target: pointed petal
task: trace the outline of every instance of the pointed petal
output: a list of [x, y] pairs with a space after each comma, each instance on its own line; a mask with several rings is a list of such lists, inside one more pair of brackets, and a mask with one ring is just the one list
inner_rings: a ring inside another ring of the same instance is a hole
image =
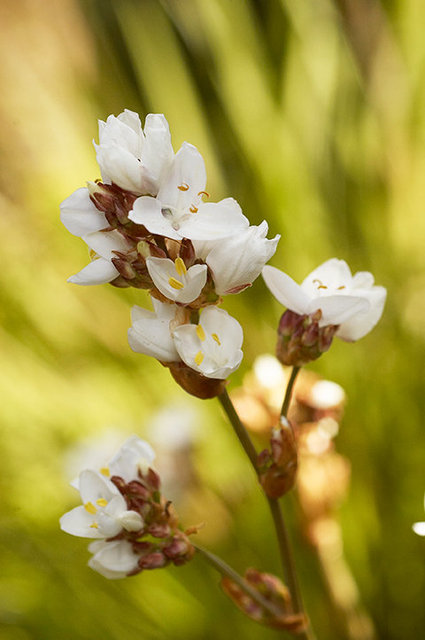
[[68, 282], [84, 286], [102, 284], [110, 282], [120, 275], [118, 271], [110, 261], [103, 258], [97, 258], [91, 262], [78, 273], [68, 278]]
[[[385, 287], [375, 286], [369, 291], [362, 291], [362, 295], [370, 304], [368, 311], [361, 313], [346, 321], [342, 324], [336, 334], [340, 338], [347, 341], [354, 341], [364, 337], [367, 333], [373, 329], [380, 319], [382, 315], [385, 303], [387, 293]], [[360, 290], [355, 290], [355, 293], [360, 293]]]
[[192, 204], [199, 201], [199, 192], [204, 191], [206, 184], [206, 173], [204, 161], [198, 150], [191, 144], [184, 142], [174, 158], [169, 170], [165, 176], [158, 193], [158, 198], [164, 206], [169, 206], [181, 210], [189, 209]]
[[145, 139], [142, 150], [141, 158], [142, 162], [147, 168], [159, 188], [159, 181], [164, 174], [169, 168], [174, 156], [168, 123], [163, 114], [148, 114], [145, 121], [144, 131]]
[[309, 313], [309, 304], [311, 299], [294, 280], [285, 273], [272, 266], [266, 265], [262, 271], [263, 278], [267, 286], [276, 299], [287, 308], [301, 315]]
[[60, 204], [60, 217], [62, 222], [69, 232], [78, 237], [81, 237], [89, 233], [102, 230], [107, 227], [108, 223], [104, 215], [95, 206], [90, 199], [88, 188], [80, 188], [75, 191]]
[[249, 223], [248, 219], [244, 216], [240, 207], [236, 200], [232, 198], [227, 198], [217, 203], [200, 203], [198, 206], [198, 212], [190, 215], [186, 219], [181, 221], [179, 231], [182, 237], [186, 237], [192, 240], [212, 240], [230, 236], [248, 227]]

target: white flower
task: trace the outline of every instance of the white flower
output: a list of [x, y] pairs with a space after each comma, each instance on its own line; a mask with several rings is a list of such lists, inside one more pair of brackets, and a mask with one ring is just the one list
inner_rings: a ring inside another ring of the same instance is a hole
[[114, 256], [114, 252], [117, 251], [125, 253], [129, 251], [130, 245], [118, 231], [114, 230], [109, 232], [105, 232], [99, 231], [85, 235], [83, 239], [92, 251], [94, 256], [92, 261], [79, 272], [68, 279], [68, 282], [81, 285], [91, 285], [102, 284], [110, 282], [119, 276], [119, 272], [114, 265], [111, 260]]
[[197, 371], [205, 377], [217, 379], [225, 379], [240, 366], [243, 355], [241, 349], [243, 338], [242, 328], [236, 320], [223, 310], [210, 306], [202, 311], [199, 325], [190, 324], [180, 325], [173, 333], [176, 347], [180, 357], [186, 365]]
[[157, 193], [161, 180], [171, 163], [174, 156], [168, 124], [163, 114], [150, 114], [146, 117], [144, 130], [142, 130], [140, 119], [137, 114], [129, 110], [125, 110], [117, 117], [110, 115], [105, 122], [99, 120], [99, 145], [94, 143], [98, 163], [101, 170], [103, 182], [115, 184], [123, 189], [139, 194], [149, 193], [153, 195]]
[[101, 470], [104, 475], [117, 476], [121, 477], [127, 483], [138, 478], [138, 471], [141, 470], [144, 474], [152, 464], [155, 458], [155, 453], [150, 445], [145, 441], [141, 439], [136, 435], [131, 435], [120, 448], [116, 455], [112, 458], [107, 467]]
[[88, 563], [89, 567], [108, 579], [118, 579], [123, 578], [138, 568], [138, 561], [140, 556], [134, 552], [131, 543], [125, 540], [109, 541], [100, 540], [91, 543], [89, 546], [89, 551], [94, 554]]
[[109, 481], [100, 474], [92, 470], [85, 470], [80, 473], [78, 484], [83, 504], [67, 513], [60, 519], [60, 525], [62, 530], [75, 536], [93, 538], [108, 538], [117, 535], [123, 528], [129, 531], [140, 530], [143, 526], [143, 520], [139, 513], [128, 511], [125, 500], [113, 483]]
[[152, 297], [154, 312], [152, 312], [137, 306], [133, 306], [131, 314], [132, 318], [132, 326], [128, 331], [128, 339], [130, 347], [133, 351], [147, 355], [152, 356], [162, 362], [172, 362], [181, 361], [176, 349], [172, 335], [170, 324], [174, 322], [179, 308], [172, 304], [162, 303]]
[[195, 251], [197, 256], [204, 259], [211, 270], [217, 294], [222, 295], [239, 292], [251, 285], [261, 272], [262, 268], [275, 252], [280, 235], [276, 235], [274, 239], [267, 239], [268, 226], [266, 221], [263, 221], [260, 226], [250, 226], [233, 235], [216, 241], [194, 242]]
[[76, 236], [81, 237], [93, 232], [99, 231], [109, 226], [105, 216], [102, 212], [98, 210], [91, 200], [88, 188], [79, 188], [74, 192], [60, 204], [60, 217], [62, 222], [67, 229], [71, 233]]
[[146, 196], [138, 198], [135, 202], [129, 216], [132, 221], [143, 225], [152, 233], [179, 240], [183, 237], [202, 240], [220, 238], [224, 237], [248, 227], [249, 223], [243, 214], [237, 202], [231, 198], [224, 199], [218, 203], [206, 203], [201, 200], [205, 193], [206, 179], [205, 165], [202, 157], [196, 148], [191, 144], [183, 143], [174, 160], [167, 174], [162, 181], [156, 198]]
[[286, 274], [273, 267], [266, 265], [263, 269], [262, 274], [267, 286], [278, 301], [292, 311], [300, 315], [311, 314], [320, 309], [323, 313], [318, 326], [339, 325], [336, 335], [346, 341], [354, 341], [366, 335], [378, 322], [382, 314], [386, 296], [386, 288], [374, 285], [374, 278], [370, 272], [359, 272], [352, 276], [349, 268], [345, 261], [334, 258], [325, 262], [307, 276], [300, 286]]
[[150, 257], [146, 260], [146, 264], [149, 274], [158, 290], [167, 298], [177, 303], [187, 304], [195, 300], [200, 294], [207, 280], [207, 265], [196, 264], [187, 269], [183, 260], [179, 256], [175, 261], [165, 258]]

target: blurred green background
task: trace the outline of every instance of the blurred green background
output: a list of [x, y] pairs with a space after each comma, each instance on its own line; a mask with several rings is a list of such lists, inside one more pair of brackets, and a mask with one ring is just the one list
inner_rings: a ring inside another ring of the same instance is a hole
[[[198, 559], [184, 567], [153, 572], [111, 583], [87, 568], [86, 542], [59, 531], [58, 516], [78, 503], [70, 481], [69, 452], [84, 439], [102, 437], [106, 430], [144, 435], [157, 410], [174, 403], [196, 409], [201, 434], [193, 464], [205, 488], [210, 516], [202, 540], [242, 572], [247, 565], [277, 572], [277, 555], [269, 518], [251, 471], [215, 402], [187, 398], [157, 362], [131, 352], [126, 339], [131, 304], [145, 304], [145, 293], [106, 286], [80, 288], [65, 281], [87, 263], [85, 243], [71, 236], [59, 222], [59, 203], [85, 181], [99, 176], [91, 140], [97, 137], [97, 119], [130, 108], [140, 113], [163, 112], [169, 121], [176, 151], [184, 139], [198, 146], [206, 161], [212, 200], [233, 195], [254, 225], [267, 218], [272, 234], [283, 234], [273, 263], [300, 280], [318, 264], [333, 256], [346, 259], [354, 271], [370, 270], [390, 294], [384, 316], [377, 328], [355, 346], [336, 341], [330, 353], [310, 367], [345, 387], [349, 400], [337, 447], [352, 463], [352, 487], [340, 514], [347, 560], [381, 640], [412, 640], [425, 636], [425, 539], [412, 534], [411, 522], [423, 519], [424, 466], [425, 256], [425, 5], [422, 0], [154, 0], [3, 0], [0, 6], [0, 144], [1, 366], [0, 378], [1, 422], [0, 639], [177, 640], [280, 637], [277, 632], [259, 627], [242, 616], [217, 588], [217, 576]], [[244, 363], [229, 385], [235, 387], [258, 353], [274, 351], [274, 333], [280, 310], [259, 279], [248, 292], [225, 300], [225, 308], [239, 319], [245, 330]], [[336, 626], [315, 556], [298, 531], [296, 506], [291, 498], [286, 503], [305, 598], [320, 640], [347, 639]], [[188, 525], [198, 521], [186, 507]]]

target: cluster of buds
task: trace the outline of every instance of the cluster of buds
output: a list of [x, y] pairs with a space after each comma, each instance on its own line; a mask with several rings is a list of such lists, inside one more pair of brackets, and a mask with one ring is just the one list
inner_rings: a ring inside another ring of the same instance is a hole
[[201, 398], [212, 397], [220, 392], [227, 377], [238, 368], [242, 359], [242, 330], [238, 322], [216, 307], [224, 295], [239, 293], [252, 284], [275, 251], [280, 236], [267, 240], [268, 224], [264, 221], [258, 226], [250, 226], [239, 205], [232, 197], [216, 203], [207, 202], [206, 173], [203, 158], [194, 146], [186, 142], [174, 153], [167, 121], [161, 114], [148, 114], [143, 129], [137, 113], [126, 110], [117, 117], [109, 116], [106, 122], [99, 121], [99, 144], [95, 146], [102, 179], [74, 192], [61, 204], [61, 220], [70, 232], [82, 238], [91, 250], [91, 262], [68, 281], [82, 285], [109, 283], [119, 287], [130, 286], [150, 291], [154, 312], [136, 307], [133, 314], [133, 325], [129, 331], [130, 346], [134, 351], [152, 356], [170, 368], [173, 376], [186, 391]]
[[154, 454], [150, 446], [135, 435], [126, 441], [112, 460], [99, 470], [91, 469], [84, 470], [73, 484], [79, 489], [83, 504], [62, 516], [60, 523], [63, 530], [73, 535], [96, 539], [89, 546], [89, 551], [93, 554], [89, 562], [89, 566], [108, 578], [115, 579], [138, 574], [143, 570], [161, 568], [171, 563], [177, 566], [184, 564], [192, 558], [195, 552], [188, 536], [196, 531], [196, 527], [185, 531], [180, 528], [178, 518], [171, 503], [165, 500], [160, 491], [160, 478], [152, 466]]
[[244, 581], [249, 588], [260, 596], [261, 600], [249, 595], [241, 586], [226, 576], [221, 581], [222, 589], [226, 594], [243, 613], [256, 622], [277, 629], [282, 629], [297, 634], [305, 631], [308, 625], [305, 615], [293, 612], [291, 598], [287, 588], [275, 575], [258, 571], [257, 569], [250, 568], [245, 571]]
[[298, 464], [297, 446], [292, 428], [286, 418], [282, 417], [280, 421], [280, 427], [272, 430], [270, 442], [270, 450], [267, 449], [261, 452], [258, 458], [257, 465], [260, 482], [267, 496], [271, 498], [279, 498], [291, 490], [295, 483]]
[[334, 335], [338, 329], [338, 325], [327, 325], [321, 328], [319, 324], [322, 314], [320, 309], [313, 314], [309, 315], [300, 315], [288, 310], [282, 315], [278, 328], [278, 338], [276, 348], [276, 356], [283, 365], [300, 367], [316, 359], [330, 348]]

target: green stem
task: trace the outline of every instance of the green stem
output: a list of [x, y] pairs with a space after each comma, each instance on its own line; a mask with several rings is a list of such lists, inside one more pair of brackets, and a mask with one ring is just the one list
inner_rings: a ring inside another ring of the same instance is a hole
[[281, 412], [281, 416], [286, 418], [287, 416], [291, 398], [292, 393], [294, 384], [299, 371], [301, 367], [294, 366], [292, 369], [291, 374], [286, 390], [284, 400], [282, 406]]
[[200, 546], [192, 542], [192, 544], [200, 555], [201, 555], [223, 576], [230, 578], [235, 583], [249, 596], [259, 605], [271, 615], [275, 617], [280, 617], [283, 613], [274, 604], [266, 599], [243, 578], [231, 567], [223, 560], [214, 554]]

